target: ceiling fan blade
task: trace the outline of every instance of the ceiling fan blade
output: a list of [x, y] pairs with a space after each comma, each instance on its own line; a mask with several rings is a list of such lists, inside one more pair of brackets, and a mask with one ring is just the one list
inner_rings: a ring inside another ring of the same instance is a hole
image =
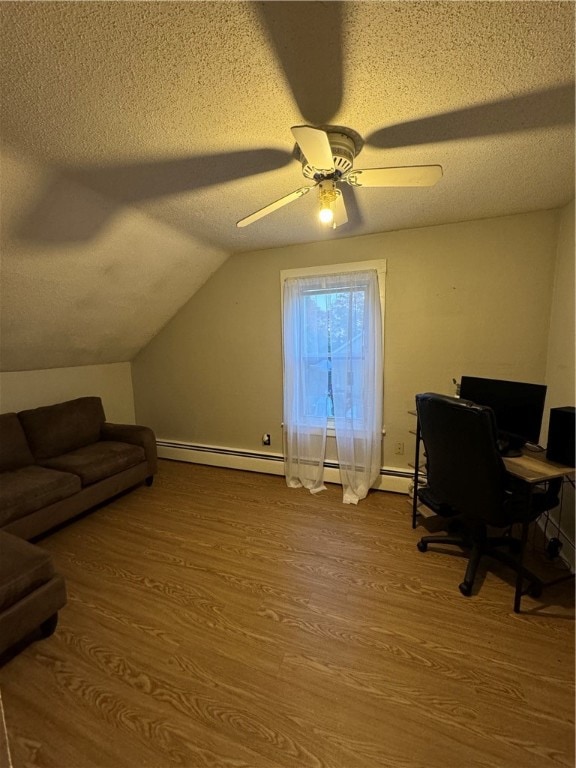
[[322, 173], [330, 173], [334, 171], [334, 161], [327, 133], [321, 129], [305, 125], [303, 126], [295, 126], [291, 128], [292, 133], [299, 147], [309, 164]]
[[368, 137], [367, 143], [378, 148], [391, 148], [511, 133], [537, 128], [574, 124], [575, 96], [575, 86], [573, 82], [561, 86], [529, 93], [516, 97], [485, 103], [384, 128], [376, 131]]
[[306, 121], [316, 124], [330, 123], [341, 105], [343, 72], [342, 61], [342, 30], [343, 2], [272, 2], [266, 1], [258, 3], [258, 9], [278, 58], [283, 68], [300, 112]]
[[384, 168], [362, 169], [353, 169], [342, 179], [352, 186], [361, 187], [396, 187], [433, 186], [442, 176], [442, 167], [438, 165], [430, 165], [426, 166], [415, 166]]
[[364, 222], [359, 207], [355, 191], [348, 185], [346, 184], [341, 186], [341, 191], [345, 202], [348, 218], [349, 228], [359, 228]]
[[306, 187], [302, 187], [294, 191], [259, 210], [242, 219], [237, 222], [236, 226], [240, 228], [247, 226], [284, 206], [308, 193], [308, 192], [315, 187], [310, 186]]
[[344, 198], [341, 191], [337, 189], [337, 197], [332, 206], [333, 214], [333, 224], [334, 228], [347, 223], [348, 219]]

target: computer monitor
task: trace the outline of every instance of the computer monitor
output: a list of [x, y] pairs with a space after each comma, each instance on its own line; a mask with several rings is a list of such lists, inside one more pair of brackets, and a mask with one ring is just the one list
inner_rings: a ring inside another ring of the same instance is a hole
[[500, 449], [504, 456], [520, 455], [522, 446], [527, 442], [537, 444], [540, 434], [546, 393], [547, 385], [491, 379], [467, 376], [461, 376], [460, 397], [480, 405], [488, 406], [493, 410], [499, 435]]

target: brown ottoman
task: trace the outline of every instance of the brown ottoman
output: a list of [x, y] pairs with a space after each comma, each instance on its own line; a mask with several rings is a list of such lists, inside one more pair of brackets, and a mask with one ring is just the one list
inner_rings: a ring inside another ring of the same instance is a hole
[[58, 610], [66, 604], [66, 590], [63, 578], [55, 572], [51, 556], [48, 552], [13, 535], [0, 531], [0, 656], [17, 643], [39, 629], [42, 636], [46, 637], [53, 633], [56, 627]]

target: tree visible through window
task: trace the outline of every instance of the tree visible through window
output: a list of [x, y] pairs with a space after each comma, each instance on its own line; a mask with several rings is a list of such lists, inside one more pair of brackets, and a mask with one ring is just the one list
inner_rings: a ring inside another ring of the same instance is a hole
[[362, 401], [353, 397], [354, 383], [360, 375], [365, 352], [364, 335], [365, 287], [343, 286], [335, 290], [313, 289], [303, 294], [301, 311], [305, 316], [305, 336], [306, 350], [303, 357], [304, 373], [308, 380], [308, 395], [305, 407], [306, 415], [334, 418], [335, 411], [351, 414], [357, 419], [362, 419]]

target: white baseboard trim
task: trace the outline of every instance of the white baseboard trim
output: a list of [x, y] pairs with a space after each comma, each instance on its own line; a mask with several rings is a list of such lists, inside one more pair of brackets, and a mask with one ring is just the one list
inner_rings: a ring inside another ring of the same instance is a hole
[[[161, 458], [228, 468], [259, 472], [267, 474], [284, 475], [284, 458], [282, 454], [274, 453], [255, 452], [239, 449], [193, 444], [181, 441], [157, 439], [158, 456]], [[404, 468], [383, 467], [374, 486], [377, 490], [408, 494], [409, 487], [413, 480], [413, 472]], [[341, 484], [337, 463], [328, 461], [324, 463], [325, 469], [324, 478], [326, 482]]]

